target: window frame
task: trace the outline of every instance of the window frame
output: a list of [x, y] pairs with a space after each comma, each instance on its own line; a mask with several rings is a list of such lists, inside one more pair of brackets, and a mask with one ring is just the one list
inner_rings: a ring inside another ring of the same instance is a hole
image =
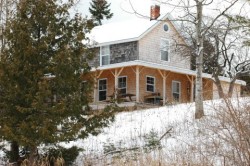
[[[98, 101], [104, 101], [104, 100], [100, 100], [100, 92], [102, 91], [106, 91], [106, 94], [105, 101], [107, 98], [108, 87], [108, 83], [107, 78], [101, 78], [103, 79], [99, 79], [98, 82]], [[104, 89], [100, 90], [100, 81], [103, 81], [101, 80], [106, 80], [106, 89], [102, 90]]]
[[[109, 65], [110, 63], [110, 45], [106, 45], [104, 46], [100, 46], [100, 66]], [[103, 64], [103, 57], [108, 57], [108, 63], [107, 64]], [[103, 55], [103, 51], [104, 49], [108, 49], [107, 53], [104, 53]]]
[[[119, 76], [118, 79], [118, 88], [119, 92], [121, 89], [125, 89], [125, 95], [127, 92], [127, 76]], [[120, 88], [119, 85], [119, 79], [121, 78], [125, 78], [126, 79], [125, 82], [125, 87]], [[123, 95], [123, 94], [122, 93], [122, 95]]]
[[[166, 62], [170, 62], [170, 40], [165, 38], [161, 38], [160, 41], [160, 60]], [[162, 57], [162, 51], [166, 51], [167, 53], [167, 60], [164, 60]], [[167, 47], [163, 48], [162, 44], [163, 46], [162, 42], [163, 43], [164, 40], [164, 43], [168, 43], [169, 44], [165, 46]]]
[[177, 103], [178, 102], [182, 101], [181, 100], [181, 82], [179, 81], [173, 80], [172, 83], [172, 96], [175, 101], [177, 99], [174, 97], [174, 93], [176, 94], [176, 92], [174, 92], [174, 87], [174, 83], [177, 83], [179, 86], [179, 91], [178, 96], [179, 94], [178, 99]]
[[[147, 75], [146, 78], [146, 92], [154, 93], [155, 91], [156, 80], [155, 77]], [[153, 84], [148, 84], [147, 78], [153, 78], [154, 82]], [[148, 89], [148, 85], [151, 86], [153, 86], [153, 91], [149, 91]]]

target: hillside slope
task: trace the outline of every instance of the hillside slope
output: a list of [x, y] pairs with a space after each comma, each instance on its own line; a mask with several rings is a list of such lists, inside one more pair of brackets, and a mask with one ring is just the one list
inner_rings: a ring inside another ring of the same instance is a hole
[[116, 115], [115, 122], [103, 130], [101, 134], [97, 136], [92, 136], [85, 140], [80, 140], [67, 145], [69, 146], [76, 145], [85, 149], [78, 158], [78, 165], [86, 164], [99, 165], [105, 165], [113, 163], [113, 165], [155, 165], [152, 163], [160, 163], [163, 165], [232, 165], [245, 165], [249, 164], [250, 144], [249, 145], [250, 135], [250, 98], [242, 98], [240, 99], [224, 100], [208, 101], [204, 102], [205, 117], [200, 120], [194, 120], [194, 103], [188, 104], [181, 104], [170, 106], [165, 106], [157, 108], [130, 112], [123, 112]]

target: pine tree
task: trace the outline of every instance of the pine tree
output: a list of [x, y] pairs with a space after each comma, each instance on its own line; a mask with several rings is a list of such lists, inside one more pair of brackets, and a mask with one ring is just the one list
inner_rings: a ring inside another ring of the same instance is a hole
[[82, 18], [79, 14], [71, 19], [68, 11], [73, 4], [72, 0], [62, 4], [57, 0], [25, 0], [18, 3], [16, 15], [11, 18], [5, 33], [7, 44], [2, 56], [0, 63], [0, 132], [1, 138], [10, 142], [12, 147], [10, 159], [14, 162], [18, 160], [18, 146], [28, 147], [31, 152], [30, 159], [33, 160], [32, 155], [36, 153], [37, 147], [42, 144], [50, 144], [62, 141], [70, 141], [80, 137], [84, 138], [91, 134], [97, 134], [99, 130], [97, 129], [107, 125], [113, 118], [111, 111], [104, 111], [97, 114], [83, 108], [90, 102], [91, 80], [83, 84], [82, 80], [90, 71], [87, 61], [91, 55], [91, 51], [82, 42], [85, 38], [85, 33], [89, 31], [89, 21]]
[[89, 12], [91, 13], [94, 20], [95, 21], [97, 21], [96, 25], [102, 25], [102, 21], [104, 18], [108, 19], [112, 18], [113, 14], [113, 12], [112, 14], [109, 8], [110, 7], [110, 3], [108, 4], [106, 0], [92, 0], [92, 2], [90, 4]]

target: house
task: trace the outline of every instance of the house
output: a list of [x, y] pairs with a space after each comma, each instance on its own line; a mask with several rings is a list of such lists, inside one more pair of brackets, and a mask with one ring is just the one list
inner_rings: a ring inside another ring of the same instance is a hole
[[[138, 103], [144, 102], [157, 103], [161, 103], [164, 105], [168, 102], [190, 102], [194, 101], [195, 95], [194, 95], [196, 71], [191, 70], [191, 66], [190, 57], [184, 56], [182, 52], [176, 49], [176, 42], [186, 44], [181, 34], [179, 27], [173, 22], [169, 21], [170, 15], [165, 15], [159, 20], [139, 19], [122, 22], [106, 24], [94, 28], [89, 36], [94, 41], [94, 45], [98, 51], [95, 59], [91, 64], [93, 68], [92, 70], [95, 74], [95, 80], [96, 84], [93, 95], [93, 103], [111, 100], [109, 98], [121, 96], [128, 100], [132, 100]], [[211, 79], [211, 75], [203, 73], [203, 95], [205, 100], [214, 99], [218, 98], [218, 93], [215, 85]], [[234, 96], [238, 95], [243, 81], [237, 80], [234, 92]], [[229, 86], [229, 78], [222, 77], [221, 79], [225, 88]]]

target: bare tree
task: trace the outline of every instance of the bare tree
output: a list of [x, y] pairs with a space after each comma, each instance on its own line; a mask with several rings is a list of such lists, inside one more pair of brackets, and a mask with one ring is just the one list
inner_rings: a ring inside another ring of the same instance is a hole
[[[219, 95], [222, 98], [226, 96], [231, 98], [233, 93], [235, 82], [236, 80], [240, 78], [245, 76], [250, 75], [250, 64], [249, 47], [244, 45], [243, 36], [242, 30], [239, 30], [236, 25], [232, 22], [230, 18], [226, 17], [223, 21], [212, 28], [208, 31], [208, 36], [214, 48], [214, 52], [211, 53], [207, 60], [208, 72], [211, 73], [214, 79], [213, 80], [218, 89]], [[222, 87], [220, 77], [222, 75], [230, 78], [230, 84], [226, 93]]]
[[[250, 75], [250, 65], [249, 46], [245, 44], [244, 38], [245, 34], [243, 33], [247, 28], [240, 25], [240, 26], [234, 22], [230, 17], [224, 15], [209, 29], [207, 33], [204, 37], [203, 44], [203, 73], [207, 73], [212, 74], [212, 80], [215, 84], [217, 86], [218, 92], [220, 98], [227, 97], [232, 97], [234, 89], [235, 81], [240, 78]], [[180, 52], [186, 56], [191, 56], [191, 61], [192, 69], [195, 69], [196, 59], [195, 61], [196, 54], [191, 50], [196, 50], [197, 45], [196, 42], [197, 42], [194, 29], [185, 24], [185, 28], [182, 28], [183, 32], [190, 42], [188, 46], [186, 45], [176, 43], [177, 48], [176, 50]], [[221, 76], [229, 77], [230, 79], [229, 89], [223, 88], [222, 83]], [[214, 19], [206, 17], [204, 20]]]

